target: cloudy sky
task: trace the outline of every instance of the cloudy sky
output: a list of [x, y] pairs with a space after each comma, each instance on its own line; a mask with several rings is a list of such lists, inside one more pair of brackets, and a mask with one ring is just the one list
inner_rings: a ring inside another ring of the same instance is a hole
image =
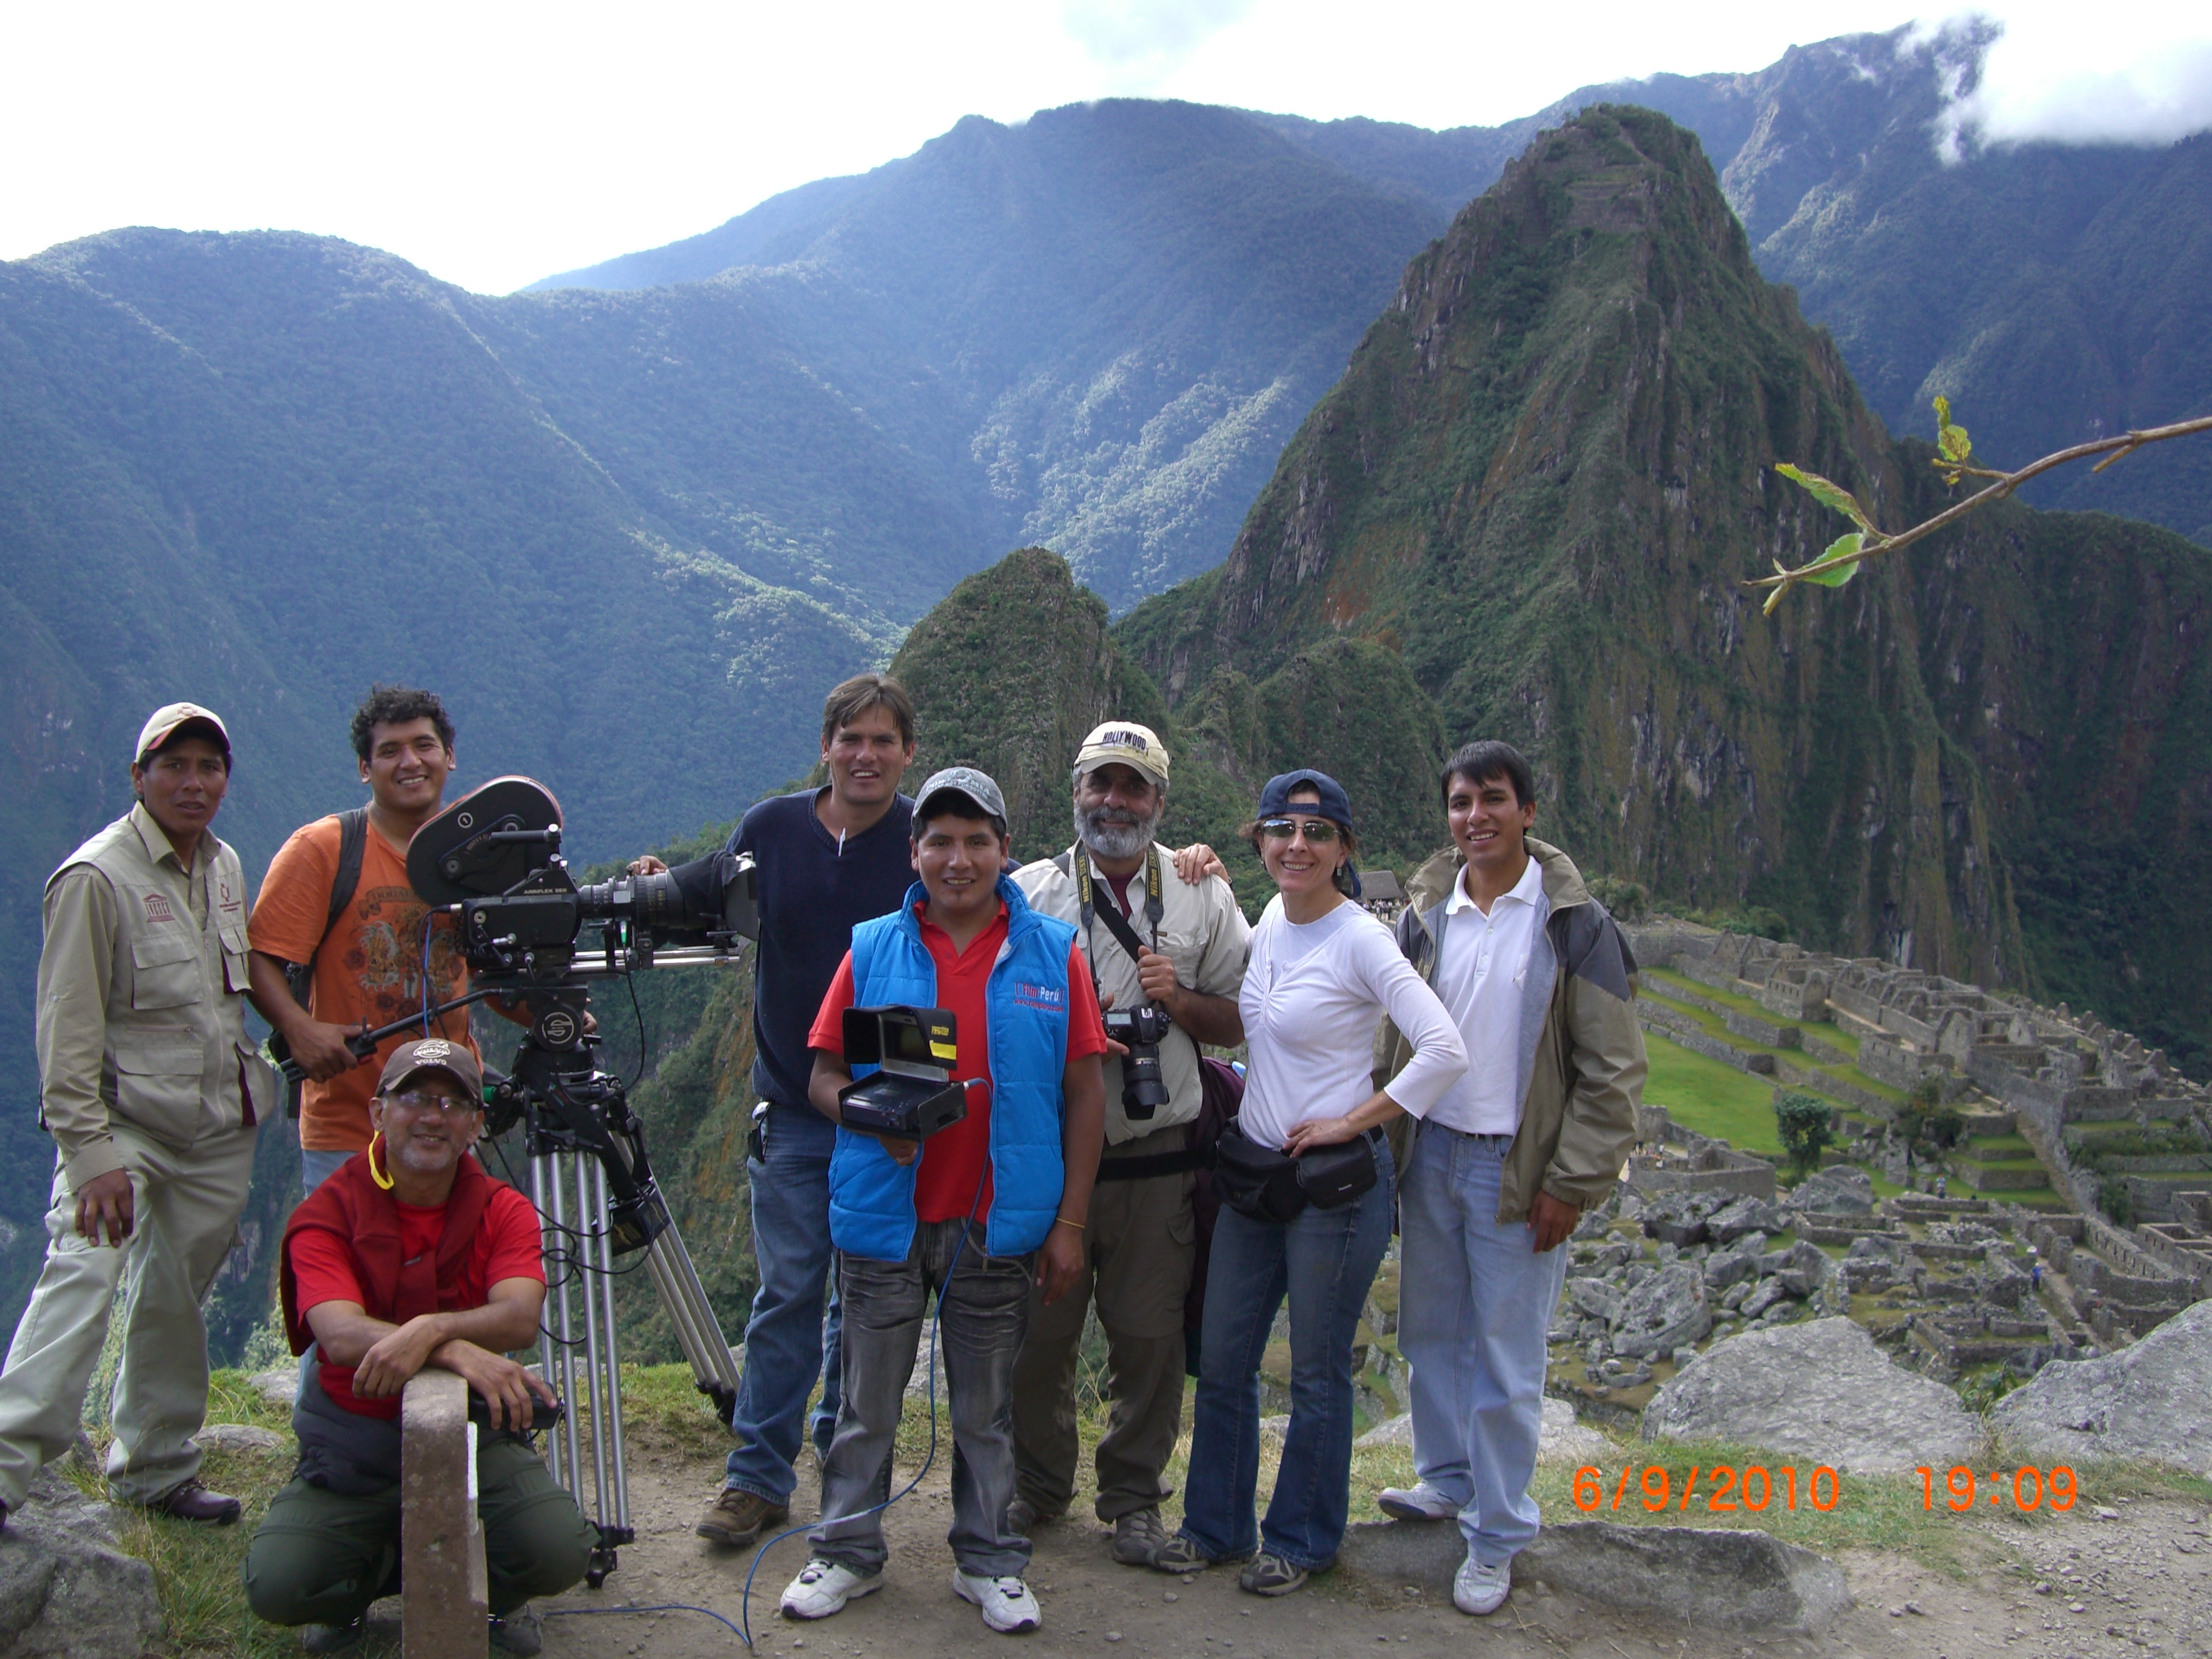
[[[1578, 86], [1624, 76], [1759, 69], [1794, 43], [1947, 15], [1898, 0], [1817, 0], [1795, 8], [1721, 0], [1684, 8], [1586, 0], [1563, 29], [1556, 8], [1413, 0], [1376, 9], [1321, 0], [942, 0], [935, 7], [858, 0], [807, 7], [683, 0], [617, 8], [562, 0], [161, 4], [0, 1], [0, 259], [119, 225], [308, 230], [390, 249], [454, 283], [486, 293], [707, 229], [781, 189], [905, 155], [969, 112], [1014, 122], [1039, 108], [1109, 94], [1178, 97], [1328, 118], [1358, 114], [1435, 126], [1493, 123], [1532, 112]], [[1978, 9], [2007, 24], [1972, 117], [1998, 137], [2161, 143], [2212, 125], [2212, 6], [2153, 3], [2130, 9], [2124, 27], [2085, 27], [2078, 3], [1994, 0]]]

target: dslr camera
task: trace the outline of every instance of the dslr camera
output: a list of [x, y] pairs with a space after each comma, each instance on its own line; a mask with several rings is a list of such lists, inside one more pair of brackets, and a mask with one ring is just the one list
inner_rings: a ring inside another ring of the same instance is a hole
[[1131, 1009], [1104, 1011], [1103, 1022], [1107, 1036], [1130, 1050], [1123, 1058], [1121, 1104], [1126, 1116], [1133, 1121], [1149, 1120], [1170, 1098], [1159, 1061], [1159, 1045], [1174, 1024], [1166, 1010], [1148, 1002]]
[[967, 1114], [965, 1084], [951, 1081], [957, 1054], [954, 1015], [945, 1010], [890, 1005], [846, 1009], [842, 1018], [844, 1056], [848, 1066], [873, 1065], [879, 1069], [842, 1087], [839, 1092], [840, 1116], [844, 1127], [879, 1137], [920, 1141], [964, 1119]]

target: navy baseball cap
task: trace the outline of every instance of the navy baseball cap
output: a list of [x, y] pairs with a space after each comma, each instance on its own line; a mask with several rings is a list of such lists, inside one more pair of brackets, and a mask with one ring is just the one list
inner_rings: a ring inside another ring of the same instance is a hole
[[1281, 815], [1288, 807], [1292, 795], [1308, 787], [1319, 796], [1316, 811], [1351, 831], [1354, 827], [1347, 794], [1341, 785], [1330, 775], [1315, 769], [1303, 769], [1271, 777], [1261, 791], [1256, 816], [1261, 818]]

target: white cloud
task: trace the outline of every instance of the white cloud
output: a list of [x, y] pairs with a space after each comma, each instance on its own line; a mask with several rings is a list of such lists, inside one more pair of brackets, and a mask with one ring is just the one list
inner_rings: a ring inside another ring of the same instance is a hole
[[[1495, 123], [1534, 112], [1583, 84], [1657, 73], [1756, 70], [1796, 43], [1897, 27], [1911, 0], [1825, 0], [1789, 9], [1752, 0], [1656, 9], [1644, 0], [1588, 0], [1573, 15], [1498, 0], [1406, 0], [1379, 12], [1333, 0], [842, 0], [836, 6], [794, 7], [763, 0], [665, 0], [624, 9], [576, 0], [112, 0], [82, 7], [9, 0], [0, 42], [0, 258], [126, 224], [225, 230], [274, 227], [331, 234], [386, 248], [465, 286], [488, 292], [705, 230], [778, 191], [908, 154], [970, 112], [1016, 122], [1036, 109], [1115, 94], [1173, 96], [1326, 118], [1358, 115], [1437, 126]], [[2136, 9], [2096, 34], [2051, 0], [1996, 0], [2008, 32], [1984, 78], [1980, 117], [1990, 135], [2156, 139], [2205, 122], [2208, 27], [2197, 15]]]
[[2002, 7], [2003, 33], [1987, 53], [1976, 88], [1953, 106], [1949, 125], [1996, 144], [2039, 140], [2069, 143], [2163, 144], [2212, 127], [2212, 12], [2201, 6], [2161, 8], [2093, 20], [2076, 8], [2036, 3]]

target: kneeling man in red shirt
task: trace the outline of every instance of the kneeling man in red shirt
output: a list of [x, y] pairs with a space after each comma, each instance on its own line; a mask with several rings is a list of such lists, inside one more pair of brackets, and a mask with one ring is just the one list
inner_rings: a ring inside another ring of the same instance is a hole
[[281, 1280], [284, 1316], [295, 1352], [314, 1351], [293, 1414], [301, 1456], [295, 1477], [275, 1498], [251, 1545], [244, 1576], [254, 1613], [274, 1624], [303, 1626], [310, 1651], [347, 1645], [374, 1599], [397, 1592], [400, 1548], [400, 1401], [406, 1382], [428, 1364], [458, 1372], [489, 1405], [489, 1431], [479, 1437], [477, 1492], [484, 1533], [494, 1644], [508, 1652], [537, 1653], [538, 1631], [527, 1599], [559, 1593], [583, 1577], [597, 1533], [546, 1469], [529, 1439], [533, 1395], [551, 1401], [550, 1388], [505, 1355], [535, 1341], [545, 1289], [538, 1215], [526, 1198], [484, 1172], [471, 1152], [483, 1127], [482, 1073], [468, 1048], [440, 1038], [404, 1044], [390, 1057], [370, 1109], [372, 1139], [293, 1212], [283, 1241]]

